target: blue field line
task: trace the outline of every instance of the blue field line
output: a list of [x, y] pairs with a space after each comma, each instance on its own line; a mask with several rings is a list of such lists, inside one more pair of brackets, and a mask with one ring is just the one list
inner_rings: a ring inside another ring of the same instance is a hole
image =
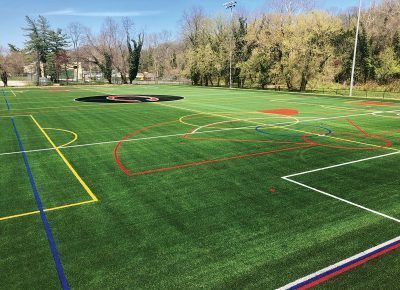
[[10, 105], [7, 99], [5, 98], [4, 98], [6, 105], [7, 110], [9, 111], [10, 109]]
[[28, 161], [23, 145], [21, 140], [13, 117], [12, 116], [11, 120], [13, 127], [19, 146], [24, 162], [29, 179], [37, 206], [38, 210], [39, 210], [43, 225], [44, 226], [50, 249], [53, 257], [54, 262], [58, 275], [59, 280], [61, 284], [61, 289], [69, 289], [69, 287], [59, 255], [56, 246], [55, 241], [53, 236], [45, 213], [43, 209], [43, 205], [38, 192]]

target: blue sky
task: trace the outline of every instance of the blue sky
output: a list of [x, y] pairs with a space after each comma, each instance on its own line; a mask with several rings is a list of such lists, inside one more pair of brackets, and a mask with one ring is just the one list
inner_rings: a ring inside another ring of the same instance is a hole
[[[184, 10], [196, 6], [202, 6], [209, 14], [218, 13], [224, 13], [223, 0], [173, 0], [169, 1], [161, 0], [110, 0], [106, 1], [100, 0], [95, 1], [91, 0], [69, 0], [65, 1], [43, 0], [34, 1], [30, 0], [0, 0], [1, 13], [0, 22], [0, 46], [6, 46], [8, 42], [22, 47], [24, 40], [23, 32], [21, 29], [25, 24], [24, 15], [35, 17], [38, 15], [44, 15], [49, 19], [52, 26], [62, 28], [66, 27], [71, 22], [80, 22], [86, 26], [90, 27], [95, 31], [99, 30], [103, 21], [106, 16], [112, 16], [116, 17], [129, 16], [134, 20], [137, 30], [144, 30], [147, 32], [155, 32], [165, 30], [169, 30], [173, 32], [177, 32], [179, 27], [179, 21]], [[319, 0], [319, 5], [324, 8], [329, 9], [334, 8], [343, 9], [350, 6], [355, 6], [359, 0]], [[259, 9], [265, 9], [265, 0], [238, 0], [240, 7], [250, 12]]]

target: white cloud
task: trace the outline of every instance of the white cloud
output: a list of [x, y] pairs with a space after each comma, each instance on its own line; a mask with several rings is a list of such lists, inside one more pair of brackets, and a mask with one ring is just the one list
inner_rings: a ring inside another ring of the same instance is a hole
[[49, 16], [71, 16], [94, 17], [118, 17], [141, 16], [145, 16], [156, 15], [161, 13], [161, 11], [150, 11], [152, 10], [144, 11], [109, 11], [105, 12], [95, 11], [83, 12], [77, 11], [73, 9], [62, 9], [64, 10], [51, 11], [43, 13], [42, 14], [42, 15]]

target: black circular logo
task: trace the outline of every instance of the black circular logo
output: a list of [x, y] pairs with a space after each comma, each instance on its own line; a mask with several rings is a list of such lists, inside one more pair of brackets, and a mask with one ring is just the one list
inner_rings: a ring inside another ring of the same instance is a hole
[[176, 96], [158, 95], [107, 95], [103, 96], [97, 96], [85, 97], [74, 99], [78, 102], [103, 103], [147, 103], [162, 102], [175, 101], [183, 99], [183, 97]]

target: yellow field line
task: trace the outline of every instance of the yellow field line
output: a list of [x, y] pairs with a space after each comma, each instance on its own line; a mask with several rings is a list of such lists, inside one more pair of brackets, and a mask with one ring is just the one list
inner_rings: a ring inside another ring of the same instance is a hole
[[40, 125], [35, 118], [31, 115], [30, 117], [48, 141], [50, 144], [58, 154], [67, 166], [71, 172], [79, 182], [92, 199], [94, 201], [98, 201], [98, 199], [85, 182], [79, 175], [67, 159], [60, 150], [54, 143], [45, 131]]
[[[157, 103], [153, 103], [162, 106], [176, 108], [184, 110], [192, 111], [203, 114], [208, 115], [217, 116], [230, 119], [237, 120], [250, 123], [257, 124], [259, 125], [259, 122], [256, 122], [248, 120], [231, 117], [212, 113], [201, 112], [201, 111], [185, 108], [165, 104]], [[347, 139], [335, 137], [327, 135], [323, 135], [326, 137], [332, 139], [334, 139], [351, 143], [359, 144], [384, 149], [395, 151], [399, 151], [398, 149], [387, 147], [371, 144]], [[287, 130], [295, 131], [312, 135], [317, 136], [321, 135], [319, 134], [306, 131], [298, 130], [292, 128], [276, 126], [268, 126], [271, 128], [279, 128]]]
[[9, 89], [10, 91], [14, 96], [15, 98], [16, 96], [16, 95], [12, 89], [11, 88]]
[[[70, 204], [65, 205], [51, 208], [45, 209], [44, 208], [44, 212], [49, 212], [62, 209], [79, 206], [87, 204], [93, 203], [96, 201], [94, 200], [89, 200], [91, 201], [87, 201]], [[0, 218], [0, 221], [3, 221], [17, 218], [34, 215], [41, 213], [38, 211], [30, 211], [32, 212], [28, 212], [20, 214], [3, 217]]]
[[67, 146], [73, 143], [78, 139], [78, 135], [74, 132], [68, 130], [55, 128], [43, 128], [44, 130], [48, 130], [59, 131], [69, 133], [73, 135], [74, 136], [73, 140], [69, 141], [69, 142], [62, 145], [58, 146], [58, 148], [62, 148]]

